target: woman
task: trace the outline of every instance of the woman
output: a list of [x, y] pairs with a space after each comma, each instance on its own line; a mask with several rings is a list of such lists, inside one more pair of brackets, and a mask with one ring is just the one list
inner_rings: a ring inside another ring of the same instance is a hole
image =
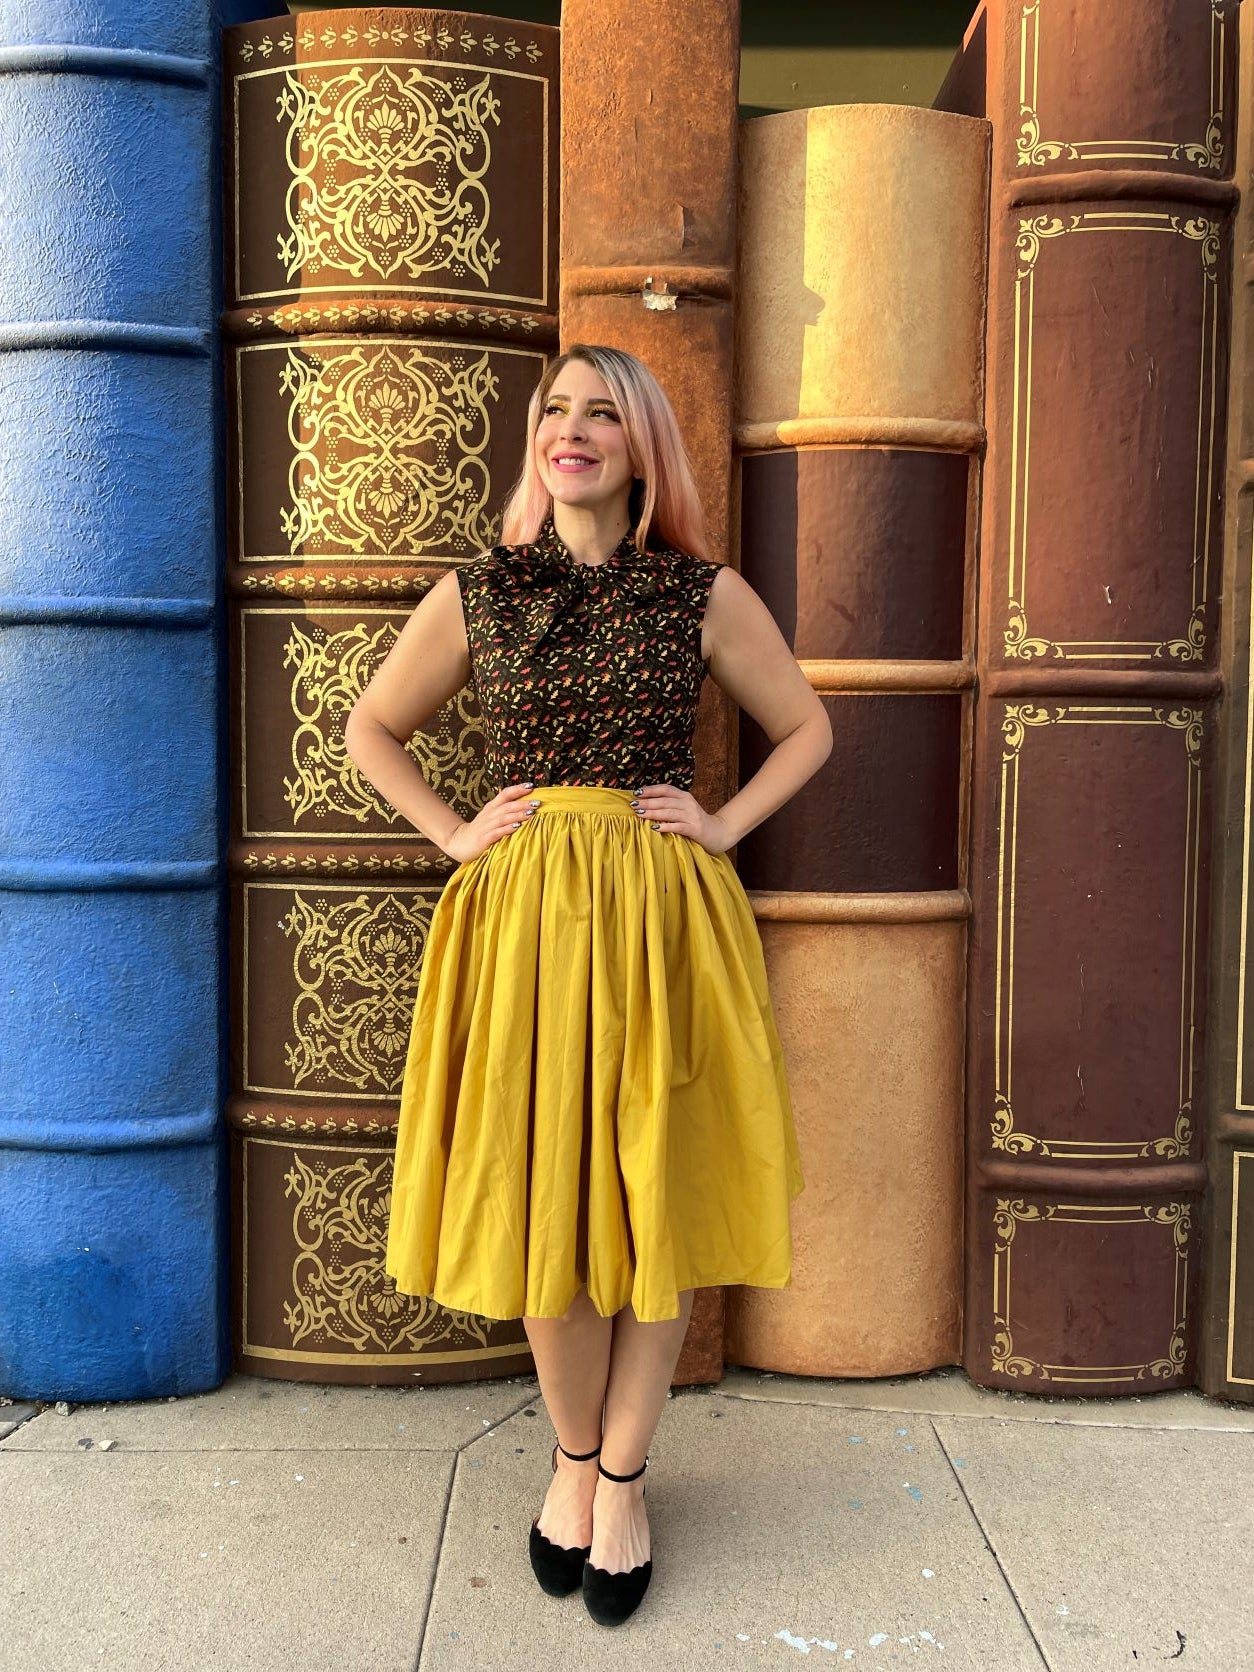
[[[666, 395], [640, 360], [615, 349], [577, 345], [551, 364], [530, 401], [524, 469], [503, 513], [502, 544], [441, 578], [417, 607], [349, 718], [347, 752], [384, 797], [458, 863], [435, 908], [423, 959], [401, 1099], [386, 1266], [400, 1291], [492, 1318], [522, 1317], [556, 1436], [549, 1490], [529, 1535], [532, 1566], [544, 1590], [560, 1595], [580, 1587], [594, 1620], [617, 1625], [640, 1603], [652, 1571], [642, 1475], [690, 1318], [694, 1287], [741, 1283], [782, 1288], [792, 1277], [788, 1204], [804, 1185], [757, 924], [726, 850], [788, 800], [831, 752], [831, 725], [764, 604], [736, 571], [708, 559], [693, 475]], [[473, 678], [483, 713], [490, 778], [503, 786], [466, 822], [427, 784], [404, 744]], [[721, 809], [707, 810], [692, 796], [692, 737], [701, 683], [707, 673], [757, 720], [776, 747], [759, 770]]]

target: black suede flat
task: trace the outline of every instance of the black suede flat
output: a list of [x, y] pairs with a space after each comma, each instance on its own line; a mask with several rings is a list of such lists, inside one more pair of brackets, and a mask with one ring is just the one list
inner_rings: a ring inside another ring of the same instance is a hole
[[[568, 1595], [580, 1586], [584, 1562], [590, 1553], [591, 1546], [563, 1547], [550, 1540], [538, 1530], [538, 1514], [532, 1521], [529, 1540], [529, 1552], [532, 1569], [542, 1589], [548, 1594], [556, 1596]], [[559, 1443], [553, 1448], [552, 1465], [556, 1471], [556, 1455], [558, 1448], [573, 1461], [586, 1461], [599, 1455], [601, 1447], [581, 1456], [569, 1453]]]
[[[636, 1610], [649, 1585], [653, 1565], [651, 1559], [625, 1572], [611, 1572], [585, 1560], [582, 1569], [582, 1594], [588, 1613], [599, 1625], [612, 1626], [621, 1624]], [[618, 1475], [606, 1470], [598, 1463], [598, 1471], [607, 1478], [619, 1481], [631, 1481], [644, 1473], [649, 1461], [646, 1456], [645, 1464], [631, 1474]]]

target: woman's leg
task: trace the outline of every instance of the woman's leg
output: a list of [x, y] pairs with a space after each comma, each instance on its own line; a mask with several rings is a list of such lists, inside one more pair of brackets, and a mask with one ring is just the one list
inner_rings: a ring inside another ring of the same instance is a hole
[[[540, 1389], [558, 1440], [571, 1452], [586, 1453], [601, 1444], [602, 1416], [610, 1362], [612, 1319], [601, 1316], [591, 1302], [583, 1286], [563, 1318], [522, 1317], [535, 1363]], [[558, 1450], [557, 1463], [538, 1523], [541, 1534], [568, 1549], [589, 1544], [592, 1534], [592, 1505], [598, 1474], [596, 1458], [573, 1463]]]
[[[615, 1315], [604, 1416], [601, 1464], [615, 1474], [631, 1473], [642, 1465], [668, 1398], [675, 1367], [688, 1329], [694, 1291], [681, 1291], [677, 1319], [641, 1324], [629, 1303]], [[648, 1472], [629, 1482], [611, 1481], [597, 1472], [590, 1562], [610, 1572], [627, 1571], [650, 1558], [649, 1526], [642, 1495]]]

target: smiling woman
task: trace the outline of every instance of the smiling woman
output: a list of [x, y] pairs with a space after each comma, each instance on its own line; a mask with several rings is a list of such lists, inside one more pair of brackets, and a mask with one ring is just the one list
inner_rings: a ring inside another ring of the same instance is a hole
[[[641, 1480], [698, 1288], [732, 1283], [783, 1288], [791, 1279], [790, 1201], [804, 1188], [787, 1079], [753, 911], [726, 850], [801, 787], [831, 751], [831, 725], [765, 606], [735, 572], [709, 558], [693, 476], [668, 399], [645, 365], [620, 350], [578, 344], [549, 368], [530, 401], [524, 466], [503, 514], [502, 543], [437, 584], [418, 607], [349, 719], [348, 750], [364, 774], [460, 861], [435, 907], [424, 954], [401, 1096], [386, 1264], [399, 1290], [492, 1318], [522, 1317], [555, 1430], [571, 1441], [530, 1533], [531, 1562], [541, 1587], [558, 1594], [581, 1583], [593, 1618], [616, 1624], [638, 1605], [652, 1570]], [[496, 793], [470, 822], [459, 821], [424, 782], [403, 744], [470, 677], [476, 683]], [[697, 700], [707, 672], [750, 712], [777, 745], [763, 769], [721, 810], [705, 810], [691, 793]]]

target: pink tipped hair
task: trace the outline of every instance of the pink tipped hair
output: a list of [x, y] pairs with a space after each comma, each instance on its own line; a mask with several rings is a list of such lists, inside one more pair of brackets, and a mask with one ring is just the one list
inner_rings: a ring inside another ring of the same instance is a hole
[[709, 557], [704, 515], [691, 466], [670, 401], [650, 369], [637, 356], [612, 347], [576, 343], [550, 364], [533, 393], [528, 408], [523, 469], [503, 508], [500, 543], [520, 546], [536, 539], [554, 501], [540, 478], [534, 459], [535, 435], [551, 388], [565, 365], [576, 358], [592, 366], [604, 380], [616, 404], [637, 475], [643, 478], [643, 494], [634, 488], [632, 504], [641, 506], [634, 533], [636, 547], [642, 554], [651, 535], [656, 542], [704, 559]]

